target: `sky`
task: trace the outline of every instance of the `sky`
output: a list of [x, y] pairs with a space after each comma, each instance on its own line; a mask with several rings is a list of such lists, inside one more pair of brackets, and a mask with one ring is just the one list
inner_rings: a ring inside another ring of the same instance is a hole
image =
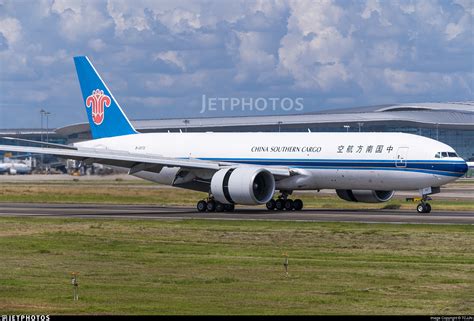
[[[237, 1], [233, 0], [164, 0], [67, 0], [0, 0], [0, 128], [40, 128], [40, 109], [50, 112], [49, 127], [58, 127], [87, 120], [72, 57], [79, 55], [88, 56], [130, 119], [149, 119], [297, 113], [307, 113], [329, 109], [394, 103], [474, 100], [474, 0], [413, 1], [341, 0], [302, 1], [258, 0]], [[233, 98], [237, 107], [231, 109], [228, 104]]]

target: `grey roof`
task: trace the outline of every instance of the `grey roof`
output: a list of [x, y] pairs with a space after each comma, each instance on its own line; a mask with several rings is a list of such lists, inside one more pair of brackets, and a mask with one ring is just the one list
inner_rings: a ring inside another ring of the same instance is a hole
[[[370, 123], [398, 122], [415, 123], [428, 126], [438, 125], [442, 127], [454, 127], [474, 130], [474, 101], [464, 102], [430, 103], [396, 104], [361, 107], [333, 110], [327, 110], [315, 113], [292, 115], [258, 116], [218, 117], [194, 118], [185, 118], [150, 120], [135, 120], [131, 122], [138, 131], [155, 131], [187, 129], [200, 130], [247, 128], [252, 127], [278, 126], [278, 124], [289, 126], [306, 126], [313, 124], [355, 123], [359, 122]], [[89, 128], [88, 123], [80, 123], [58, 128], [56, 132], [62, 135], [68, 135], [75, 133], [87, 132]]]
[[466, 101], [464, 102], [457, 102], [435, 103], [418, 103], [406, 104], [394, 105], [381, 108], [375, 110], [381, 112], [387, 111], [408, 110], [421, 110], [444, 111], [468, 112], [473, 113], [474, 111], [474, 101]]

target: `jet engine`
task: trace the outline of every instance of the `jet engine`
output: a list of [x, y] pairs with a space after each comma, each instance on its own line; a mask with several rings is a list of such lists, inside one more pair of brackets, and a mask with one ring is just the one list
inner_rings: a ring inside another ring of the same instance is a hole
[[211, 180], [211, 191], [215, 199], [219, 202], [226, 204], [230, 204], [234, 203], [250, 205], [263, 204], [267, 203], [272, 198], [275, 191], [275, 181], [273, 175], [267, 170], [263, 168], [249, 167], [238, 167], [236, 168], [229, 168], [218, 170], [213, 176]]
[[394, 196], [394, 191], [386, 191], [364, 190], [336, 190], [337, 195], [342, 199], [353, 202], [374, 203], [385, 202], [390, 200]]

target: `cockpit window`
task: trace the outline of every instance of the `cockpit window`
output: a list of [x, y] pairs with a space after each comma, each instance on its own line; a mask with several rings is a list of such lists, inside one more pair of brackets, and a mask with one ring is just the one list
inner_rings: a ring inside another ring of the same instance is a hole
[[439, 152], [435, 154], [435, 158], [453, 157], [460, 157], [454, 152]]

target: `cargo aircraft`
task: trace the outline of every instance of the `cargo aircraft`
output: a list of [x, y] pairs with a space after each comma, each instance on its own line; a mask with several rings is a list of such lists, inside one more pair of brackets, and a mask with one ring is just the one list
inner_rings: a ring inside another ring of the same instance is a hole
[[468, 169], [466, 162], [448, 145], [435, 140], [411, 134], [399, 133], [373, 133], [260, 132], [240, 133], [236, 132], [216, 133], [140, 133], [136, 131], [109, 89], [87, 57], [79, 55], [74, 60], [93, 139], [69, 145], [42, 143], [40, 147], [0, 145], [0, 150], [46, 154], [82, 161], [87, 164], [98, 163], [127, 168], [129, 174], [154, 182], [208, 193], [208, 197], [197, 202], [197, 211], [234, 211], [234, 204], [256, 205], [265, 204], [268, 210], [302, 210], [303, 204], [302, 200], [289, 198], [293, 191], [306, 190], [335, 189], [338, 196], [346, 201], [372, 203], [389, 201], [398, 190], [419, 190], [421, 197], [416, 209], [420, 213], [430, 213], [429, 195], [439, 192], [441, 186], [457, 179], [465, 174]]

